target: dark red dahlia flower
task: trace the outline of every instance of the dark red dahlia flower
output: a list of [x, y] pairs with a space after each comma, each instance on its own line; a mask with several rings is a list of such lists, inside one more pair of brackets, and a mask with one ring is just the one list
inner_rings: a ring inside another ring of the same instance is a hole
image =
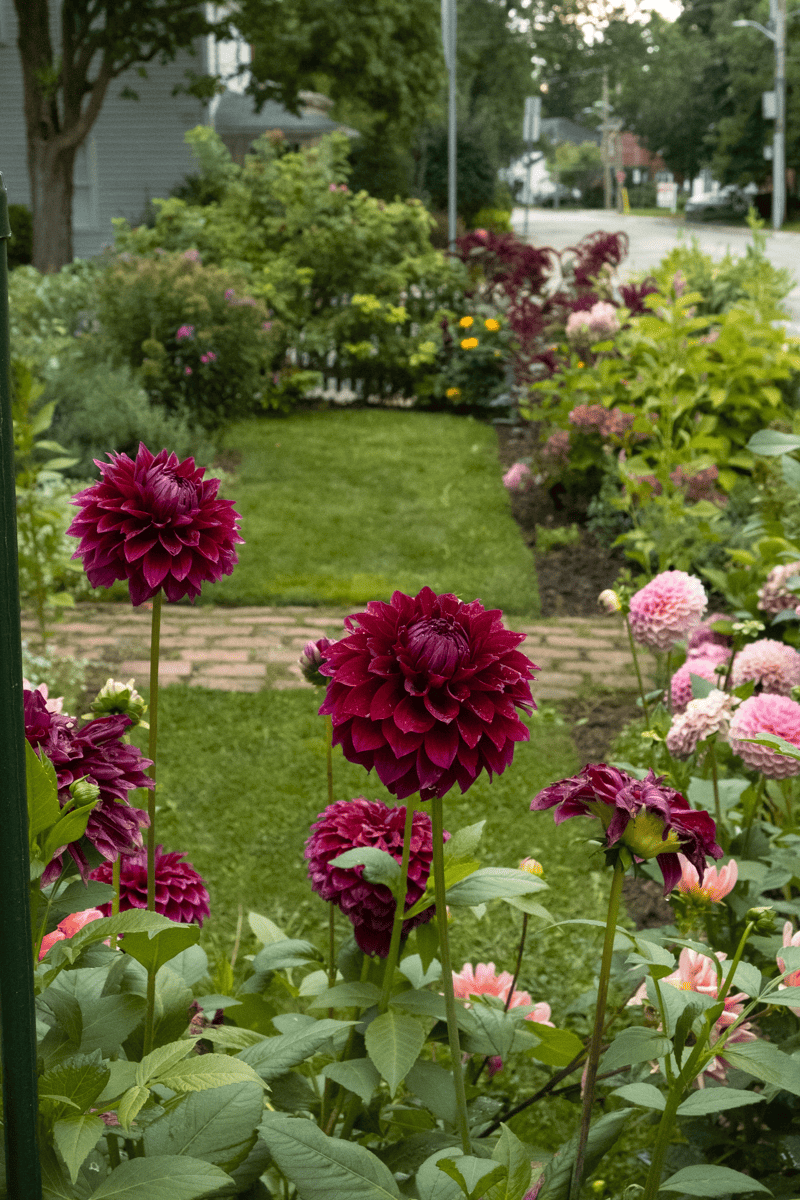
[[230, 574], [238, 560], [235, 545], [242, 542], [232, 502], [217, 498], [219, 480], [203, 480], [204, 470], [196, 468], [192, 457], [181, 462], [165, 449], [155, 456], [141, 443], [135, 461], [124, 454], [111, 454], [109, 463], [96, 462], [103, 479], [75, 496], [72, 502], [80, 509], [67, 532], [81, 541], [73, 557], [82, 559], [86, 573], [93, 587], [109, 586], [116, 580], [128, 580], [132, 604], [136, 606], [153, 597], [162, 586], [169, 602], [199, 595], [203, 581], [218, 581], [223, 574]]
[[[182, 861], [185, 856], [180, 852], [165, 852], [160, 844], [155, 850], [155, 911], [164, 915], [174, 922], [186, 924], [194, 923], [202, 926], [204, 918], [210, 914], [209, 895], [202, 878], [190, 863]], [[121, 858], [120, 911], [134, 908], [147, 909], [147, 852], [143, 849]], [[90, 873], [90, 878], [106, 883], [112, 883], [112, 864], [106, 861]], [[107, 917], [111, 911], [111, 903], [99, 907]]]
[[456, 782], [465, 793], [482, 769], [500, 774], [512, 760], [515, 742], [529, 740], [529, 731], [514, 709], [533, 710], [529, 679], [537, 668], [515, 648], [525, 637], [504, 628], [499, 610], [485, 610], [478, 599], [466, 605], [450, 594], [438, 596], [427, 586], [414, 598], [395, 591], [391, 603], [369, 602], [366, 611], [346, 619], [349, 635], [329, 646], [321, 674], [330, 678], [325, 700], [319, 711], [332, 717], [335, 744], [340, 744], [346, 758], [376, 772], [388, 790], [401, 799], [419, 791], [423, 799], [445, 795]]
[[[358, 847], [375, 847], [392, 855], [397, 862], [401, 863], [406, 813], [405, 806], [390, 808], [381, 802], [359, 797], [349, 801], [338, 801], [326, 808], [311, 827], [312, 835], [306, 843], [305, 851], [312, 888], [325, 900], [335, 903], [353, 924], [356, 941], [365, 953], [386, 957], [389, 952], [396, 902], [389, 888], [363, 878], [363, 866], [346, 869], [329, 866], [331, 860], [348, 850]], [[431, 867], [432, 855], [431, 821], [427, 813], [416, 811], [413, 818], [407, 889], [405, 907], [410, 908], [424, 893]], [[402, 937], [406, 938], [415, 927], [430, 920], [435, 912], [435, 905], [403, 923]]]
[[[122, 853], [142, 846], [141, 828], [150, 824], [147, 812], [127, 805], [128, 792], [138, 788], [151, 788], [155, 785], [145, 770], [151, 765], [138, 748], [123, 742], [122, 736], [131, 723], [128, 717], [120, 715], [97, 719], [78, 730], [74, 717], [47, 710], [45, 699], [39, 691], [23, 690], [26, 738], [34, 748], [41, 749], [53, 764], [56, 774], [59, 801], [62, 806], [70, 799], [70, 785], [85, 778], [99, 787], [100, 797], [89, 818], [85, 836], [106, 859], [114, 860]], [[46, 868], [42, 878], [43, 885], [50, 883], [61, 873], [64, 850], [60, 850]], [[65, 848], [77, 864], [82, 876], [87, 878], [88, 864], [78, 841]]]
[[656, 858], [664, 878], [664, 895], [673, 890], [681, 876], [680, 853], [693, 865], [701, 878], [706, 868], [706, 855], [719, 859], [723, 852], [716, 842], [715, 822], [707, 812], [692, 809], [683, 796], [650, 771], [645, 779], [639, 780], [616, 768], [602, 763], [587, 765], [578, 775], [551, 785], [540, 792], [531, 803], [531, 811], [556, 807], [554, 818], [556, 825], [574, 816], [598, 817], [604, 829], [606, 847], [626, 846], [637, 860]]

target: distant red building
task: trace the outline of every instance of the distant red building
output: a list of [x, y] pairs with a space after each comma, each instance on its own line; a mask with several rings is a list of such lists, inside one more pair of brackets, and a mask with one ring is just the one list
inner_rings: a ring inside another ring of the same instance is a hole
[[612, 148], [612, 161], [616, 163], [621, 159], [622, 170], [640, 170], [642, 180], [653, 180], [658, 173], [668, 171], [665, 163], [659, 154], [651, 154], [648, 150], [641, 146], [635, 134], [629, 131], [623, 131], [615, 136], [619, 138], [621, 145], [620, 149]]

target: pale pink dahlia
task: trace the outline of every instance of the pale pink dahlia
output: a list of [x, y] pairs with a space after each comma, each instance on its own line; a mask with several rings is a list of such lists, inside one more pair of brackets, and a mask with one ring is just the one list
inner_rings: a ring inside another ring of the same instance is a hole
[[800, 654], [790, 645], [773, 639], [763, 638], [744, 646], [734, 657], [731, 677], [734, 688], [751, 680], [765, 692], [790, 696], [793, 687], [800, 685]]
[[70, 938], [87, 924], [103, 917], [104, 913], [99, 908], [93, 908], [72, 914], [59, 922], [55, 930], [43, 937], [39, 953], [39, 961], [43, 958], [56, 942]]
[[578, 340], [589, 332], [591, 317], [589, 310], [578, 310], [571, 313], [566, 324], [566, 335], [569, 340]]
[[334, 744], [341, 745], [346, 758], [376, 772], [387, 789], [400, 799], [419, 791], [423, 799], [445, 795], [456, 782], [466, 792], [481, 771], [500, 774], [512, 760], [515, 742], [528, 740], [530, 733], [515, 711], [535, 709], [529, 681], [537, 667], [516, 649], [525, 636], [505, 629], [499, 610], [485, 610], [479, 600], [464, 604], [451, 594], [438, 596], [427, 586], [414, 598], [395, 591], [391, 603], [369, 602], [366, 611], [345, 619], [348, 635], [326, 648], [327, 660], [319, 670], [331, 680], [320, 713], [332, 715]]
[[589, 312], [588, 330], [594, 340], [604, 340], [613, 336], [621, 330], [615, 306], [606, 301], [599, 301], [594, 304]]
[[706, 647], [710, 653], [710, 657], [691, 657], [673, 674], [670, 689], [673, 712], [682, 713], [693, 698], [691, 675], [694, 675], [718, 686], [723, 681], [727, 671], [726, 659], [728, 652], [710, 645]]
[[706, 616], [703, 621], [692, 630], [687, 643], [687, 656], [696, 655], [707, 658], [709, 645], [724, 648], [729, 654], [732, 643], [732, 636], [714, 631], [713, 627], [716, 622], [732, 619], [725, 614], [715, 612]]
[[[506, 1001], [513, 981], [513, 976], [507, 971], [497, 973], [494, 962], [478, 963], [474, 970], [471, 963], [464, 964], [460, 972], [453, 972], [454, 996], [467, 1000], [474, 995], [491, 995]], [[525, 1015], [525, 1020], [552, 1026], [550, 1005], [545, 1002], [538, 1002], [533, 1007], [533, 1011]], [[508, 1008], [533, 1005], [533, 1001], [527, 991], [514, 989]]]
[[747, 738], [754, 738], [766, 733], [777, 735], [800, 748], [800, 704], [787, 697], [771, 693], [762, 693], [750, 697], [740, 704], [731, 722], [728, 740], [735, 754], [739, 755], [747, 767], [760, 772], [768, 778], [786, 778], [800, 773], [800, 760], [781, 754], [770, 747], [743, 740]]
[[[800, 947], [800, 931], [794, 933], [791, 922], [787, 921], [783, 929], [783, 947], [791, 946]], [[786, 976], [783, 982], [779, 984], [779, 991], [788, 987], [800, 987], [800, 968]], [[782, 973], [787, 970], [784, 958], [779, 954], [777, 958], [777, 965]], [[791, 1011], [800, 1018], [800, 1007], [792, 1007]]]
[[651, 649], [665, 651], [690, 633], [699, 622], [707, 606], [706, 592], [700, 580], [682, 571], [674, 570], [662, 572], [634, 594], [630, 602], [629, 621], [634, 638]]
[[[202, 878], [190, 863], [183, 861], [185, 855], [180, 852], [166, 852], [158, 845], [155, 854], [155, 910], [177, 923], [202, 925], [204, 918], [210, 914], [209, 895]], [[147, 851], [143, 849], [136, 853], [122, 858], [121, 869], [120, 911], [134, 908], [147, 909]], [[106, 861], [91, 873], [90, 878], [106, 883], [112, 883], [112, 865]], [[111, 913], [111, 902], [101, 907], [104, 916]]]
[[196, 468], [192, 457], [181, 462], [165, 449], [154, 457], [142, 442], [134, 462], [126, 454], [111, 454], [109, 463], [96, 462], [103, 479], [75, 496], [72, 502], [80, 509], [67, 532], [81, 541], [73, 557], [82, 559], [87, 576], [94, 587], [108, 587], [116, 580], [128, 580], [132, 605], [137, 606], [152, 598], [162, 587], [169, 601], [198, 596], [204, 581], [216, 581], [231, 571], [238, 560], [235, 545], [242, 542], [232, 502], [218, 498], [219, 480], [203, 480], [204, 470]]
[[684, 894], [714, 902], [719, 902], [732, 891], [738, 879], [738, 863], [733, 859], [718, 870], [716, 866], [707, 867], [701, 881], [696, 868], [683, 856], [679, 854], [682, 870], [681, 877], [676, 887]]
[[800, 574], [800, 562], [796, 561], [788, 564], [777, 566], [770, 571], [764, 584], [758, 591], [758, 608], [769, 614], [776, 614], [786, 609], [796, 607], [798, 599], [797, 593], [789, 590], [788, 585], [789, 580]]
[[688, 758], [697, 748], [698, 743], [718, 733], [723, 735], [727, 734], [733, 711], [734, 697], [716, 688], [707, 697], [690, 700], [684, 713], [675, 715], [666, 737], [666, 745], [670, 754], [681, 759]]
[[[353, 848], [374, 847], [391, 854], [397, 862], [401, 863], [406, 811], [405, 805], [391, 808], [381, 802], [358, 797], [349, 801], [338, 801], [326, 808], [311, 827], [311, 837], [306, 841], [305, 852], [312, 889], [324, 900], [335, 903], [353, 924], [356, 942], [365, 953], [386, 957], [389, 952], [396, 902], [388, 887], [364, 879], [362, 865], [350, 868], [331, 867], [331, 860]], [[424, 893], [430, 872], [432, 859], [432, 834], [430, 818], [426, 812], [416, 811], [413, 820], [405, 908], [410, 908]], [[435, 906], [431, 906], [403, 924], [403, 937], [407, 937], [415, 927], [430, 920], [435, 915]]]
[[529, 466], [522, 462], [516, 462], [503, 474], [502, 481], [505, 487], [510, 491], [524, 491], [530, 486], [531, 478], [531, 472]]

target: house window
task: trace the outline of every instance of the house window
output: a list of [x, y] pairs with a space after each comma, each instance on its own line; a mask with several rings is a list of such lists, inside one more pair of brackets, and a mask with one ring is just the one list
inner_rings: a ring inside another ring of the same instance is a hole
[[96, 231], [99, 227], [99, 203], [96, 141], [94, 135], [90, 135], [76, 153], [73, 175], [73, 227], [75, 231]]

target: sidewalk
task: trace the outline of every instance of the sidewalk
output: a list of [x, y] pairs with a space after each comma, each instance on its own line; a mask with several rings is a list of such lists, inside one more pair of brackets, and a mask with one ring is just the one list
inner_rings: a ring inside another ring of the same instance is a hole
[[[297, 661], [306, 642], [323, 637], [334, 639], [343, 636], [343, 619], [351, 610], [309, 607], [196, 608], [170, 604], [162, 610], [160, 674], [161, 686], [176, 682], [200, 687], [239, 692], [307, 687]], [[521, 649], [541, 668], [532, 689], [537, 701], [570, 699], [593, 685], [633, 691], [637, 685], [626, 633], [619, 617], [567, 618], [530, 622], [509, 618], [506, 624], [528, 635]], [[65, 620], [55, 626], [48, 648], [56, 656], [82, 659], [122, 681], [133, 677], [138, 688], [147, 687], [149, 674], [150, 613], [146, 606], [137, 610], [126, 604], [80, 604], [67, 611]], [[639, 658], [649, 687], [653, 660], [644, 652]], [[35, 622], [24, 616], [23, 632], [35, 645]]]

